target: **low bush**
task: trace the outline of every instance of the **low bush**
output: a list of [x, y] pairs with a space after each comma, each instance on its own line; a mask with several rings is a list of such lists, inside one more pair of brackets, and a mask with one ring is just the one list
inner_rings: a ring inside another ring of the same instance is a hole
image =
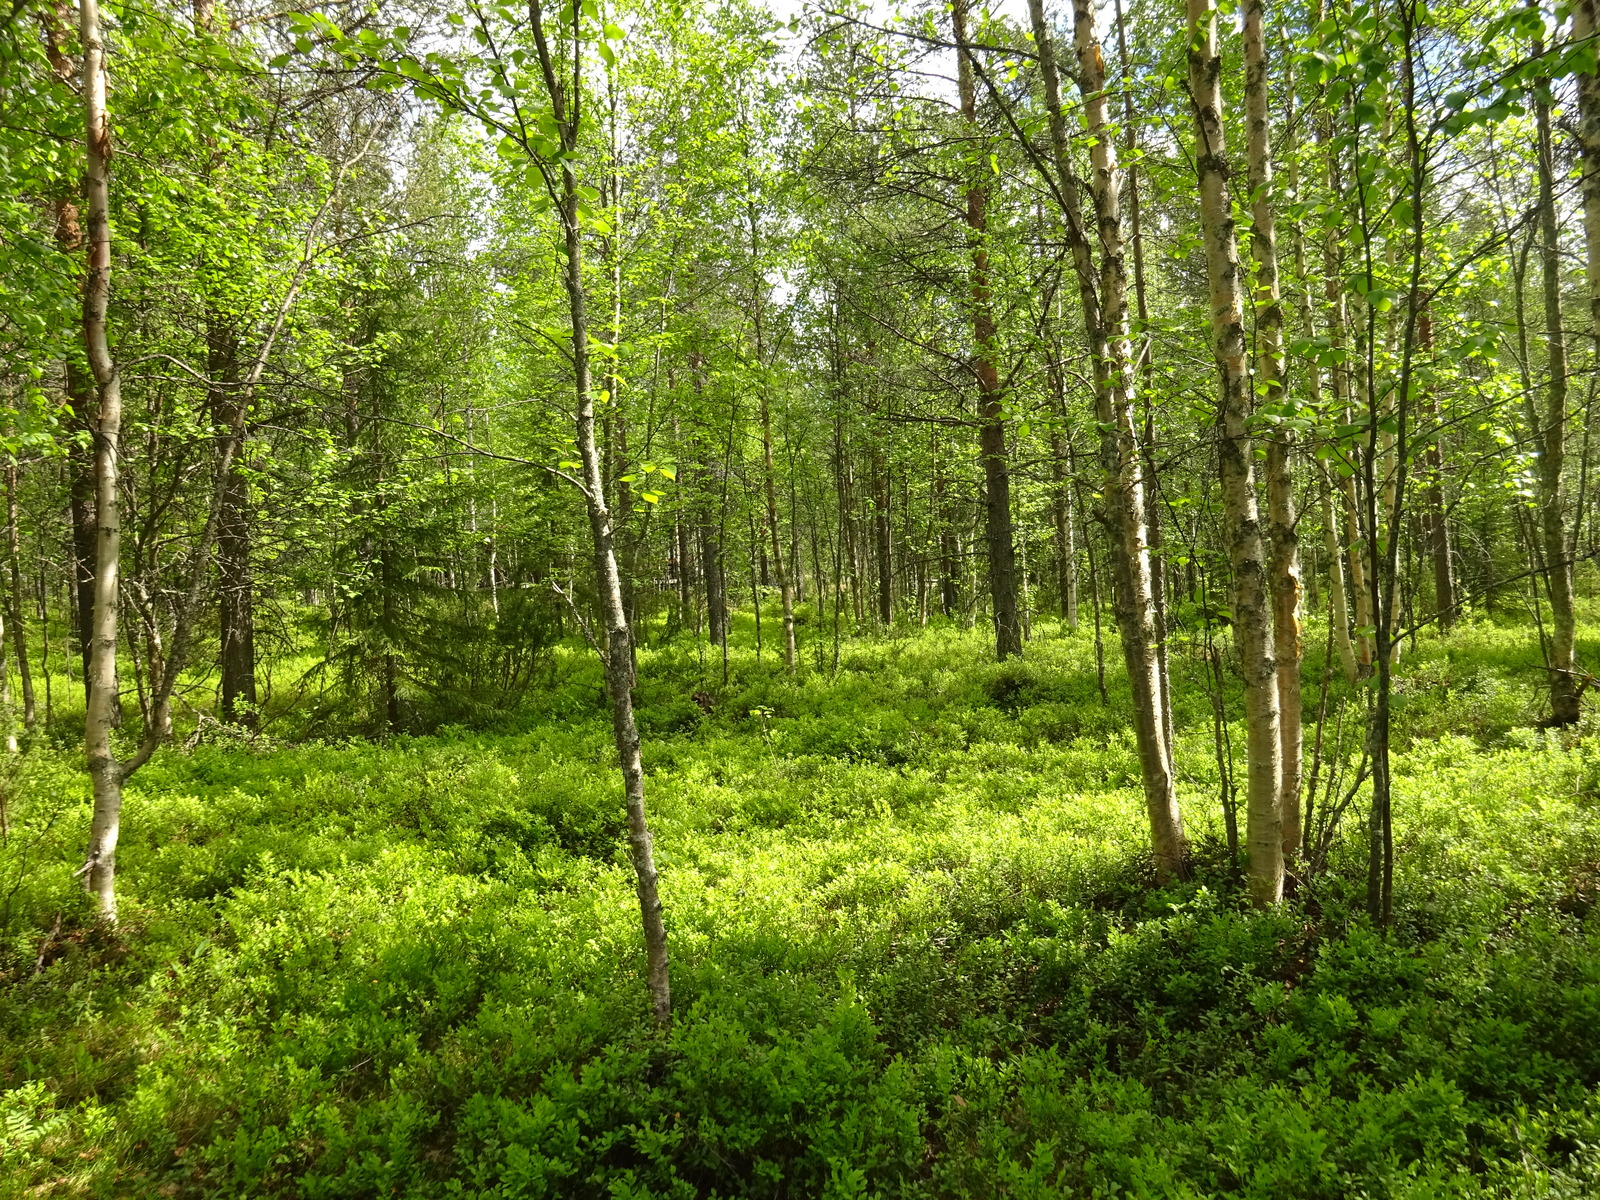
[[[114, 936], [92, 926], [73, 877], [89, 800], [72, 755], [42, 747], [11, 763], [0, 871], [0, 1195], [236, 1197], [1241, 1197], [1591, 1196], [1600, 1173], [1600, 837], [1597, 752], [1482, 712], [1477, 697], [1516, 691], [1510, 634], [1469, 630], [1403, 660], [1405, 747], [1397, 757], [1397, 921], [1381, 935], [1360, 914], [1365, 859], [1358, 827], [1335, 837], [1328, 867], [1273, 913], [1244, 908], [1222, 835], [1210, 725], [1180, 723], [1184, 814], [1198, 846], [1196, 879], [1161, 890], [1151, 884], [1136, 764], [1116, 690], [1100, 705], [1090, 642], [1048, 631], [1020, 666], [983, 666], [977, 638], [952, 631], [848, 647], [855, 669], [787, 681], [741, 647], [726, 689], [674, 643], [639, 653], [648, 787], [670, 929], [676, 1018], [668, 1034], [649, 1027], [618, 786], [590, 659], [574, 654], [519, 733], [448, 731], [380, 744], [236, 742], [161, 753], [129, 790], [122, 858], [124, 923]], [[1334, 702], [1358, 725], [1360, 697], [1335, 682]]]

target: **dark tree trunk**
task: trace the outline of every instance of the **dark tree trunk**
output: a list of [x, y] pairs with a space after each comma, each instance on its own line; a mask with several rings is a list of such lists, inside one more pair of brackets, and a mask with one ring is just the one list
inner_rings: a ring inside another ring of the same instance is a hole
[[[243, 446], [235, 454], [227, 479], [223, 481], [217, 545], [219, 592], [221, 715], [224, 722], [254, 725], [257, 698], [253, 628], [253, 582], [251, 566], [252, 533], [248, 482], [240, 468]], [[213, 422], [226, 429], [243, 427], [248, 415], [240, 411], [244, 401], [239, 385], [237, 340], [231, 328], [213, 316], [207, 330], [207, 370], [210, 383], [208, 398]]]
[[35, 693], [23, 618], [23, 585], [18, 503], [18, 469], [14, 461], [7, 466], [6, 477], [8, 560], [10, 583], [9, 603], [11, 634], [19, 673], [23, 704], [23, 723], [25, 731], [32, 732], [37, 722]]
[[[1006, 447], [1003, 400], [996, 357], [996, 328], [991, 291], [987, 220], [988, 188], [972, 181], [966, 190], [966, 211], [971, 259], [970, 278], [974, 351], [972, 370], [978, 384], [979, 440], [984, 479], [985, 525], [997, 657], [1002, 660], [1022, 653], [1022, 634], [1018, 610], [1018, 588], [1011, 514], [1009, 461]], [[967, 0], [955, 0], [952, 9], [953, 32], [958, 48], [958, 85], [962, 110], [968, 124], [977, 125], [974, 73], [967, 44]]]
[[[96, 516], [94, 462], [91, 446], [85, 439], [69, 443], [68, 464], [72, 559], [72, 581], [76, 622], [74, 633], [82, 665], [86, 699], [88, 695], [93, 628], [94, 590], [98, 529]], [[71, 424], [74, 432], [92, 434], [91, 407], [94, 403], [92, 380], [79, 368], [69, 362], [67, 369], [67, 397], [73, 413]]]
[[[1433, 427], [1433, 436], [1429, 439], [1424, 454], [1424, 464], [1427, 470], [1427, 482], [1422, 522], [1433, 570], [1435, 590], [1435, 613], [1440, 629], [1448, 633], [1455, 621], [1457, 603], [1448, 512], [1443, 484], [1442, 432], [1438, 397], [1430, 387], [1425, 398], [1427, 416]], [[1423, 306], [1417, 316], [1418, 352], [1431, 358], [1434, 346], [1431, 311]]]
[[877, 562], [878, 618], [885, 628], [893, 624], [893, 574], [890, 514], [890, 489], [887, 469], [881, 449], [875, 447], [872, 456], [872, 483], [874, 499], [874, 534]]

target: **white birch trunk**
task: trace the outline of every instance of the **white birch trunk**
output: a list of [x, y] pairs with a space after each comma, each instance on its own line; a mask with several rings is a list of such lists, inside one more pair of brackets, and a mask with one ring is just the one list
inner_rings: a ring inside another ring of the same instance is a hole
[[1114, 581], [1114, 603], [1134, 704], [1136, 739], [1158, 878], [1181, 877], [1187, 870], [1188, 848], [1178, 804], [1162, 700], [1163, 689], [1145, 512], [1143, 464], [1135, 418], [1126, 272], [1116, 148], [1106, 126], [1102, 53], [1094, 36], [1092, 10], [1084, 3], [1075, 4], [1075, 40], [1088, 121], [1096, 143], [1092, 150], [1093, 188], [1101, 266], [1096, 272], [1083, 219], [1078, 182], [1072, 169], [1054, 44], [1040, 0], [1030, 0], [1029, 9], [1044, 78], [1054, 164], [1078, 281], [1087, 337], [1094, 360], [1096, 415], [1101, 427], [1100, 458]]
[[[1285, 856], [1297, 854], [1301, 837], [1300, 804], [1303, 744], [1300, 674], [1302, 654], [1301, 599], [1302, 591], [1291, 462], [1293, 435], [1288, 425], [1279, 425], [1266, 445], [1267, 538], [1270, 550], [1269, 574], [1272, 596], [1281, 743], [1280, 816]], [[1256, 270], [1255, 308], [1256, 378], [1257, 401], [1278, 406], [1287, 400], [1281, 295], [1275, 225], [1272, 152], [1270, 136], [1268, 84], [1270, 62], [1264, 26], [1264, 0], [1247, 0], [1244, 17], [1244, 40], [1248, 181], [1252, 218], [1252, 249]]]
[[93, 792], [93, 810], [84, 884], [95, 900], [101, 920], [116, 923], [115, 865], [122, 804], [122, 775], [110, 741], [119, 716], [116, 664], [119, 608], [120, 522], [118, 463], [122, 409], [120, 375], [110, 354], [106, 322], [111, 273], [109, 214], [109, 176], [112, 150], [105, 55], [98, 0], [81, 0], [80, 11], [86, 127], [87, 272], [84, 290], [83, 331], [86, 354], [99, 400], [93, 451], [97, 525], [92, 632], [85, 725], [85, 748]]
[[1216, 34], [1216, 12], [1210, 0], [1187, 0], [1189, 81], [1196, 122], [1195, 152], [1210, 293], [1213, 346], [1220, 377], [1219, 448], [1222, 499], [1229, 532], [1229, 556], [1234, 579], [1233, 618], [1245, 687], [1247, 762], [1247, 835], [1250, 893], [1256, 906], [1270, 906], [1281, 901], [1284, 873], [1280, 811], [1281, 727], [1270, 580], [1256, 497], [1253, 442], [1248, 424], [1253, 410], [1242, 313], [1242, 275], [1228, 189], [1228, 167], [1222, 118], [1221, 57]]

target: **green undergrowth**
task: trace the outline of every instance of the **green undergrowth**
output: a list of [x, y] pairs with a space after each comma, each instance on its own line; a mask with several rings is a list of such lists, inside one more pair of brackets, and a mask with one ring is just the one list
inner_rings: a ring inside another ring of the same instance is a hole
[[[640, 652], [639, 716], [672, 950], [676, 1019], [668, 1035], [650, 1029], [613, 753], [591, 652], [569, 645], [511, 733], [452, 729], [379, 743], [303, 741], [282, 732], [212, 740], [158, 756], [130, 786], [120, 858], [124, 922], [114, 935], [93, 927], [73, 879], [87, 822], [86, 786], [70, 752], [25, 754], [6, 778], [0, 902], [0, 1196], [609, 1197], [1585, 1197], [1600, 1194], [1600, 752], [1538, 731], [1538, 651], [1526, 630], [1478, 626], [1407, 649], [1398, 690], [1396, 928], [1380, 936], [1360, 916], [1365, 872], [1357, 794], [1323, 872], [1272, 914], [1243, 909], [1224, 843], [1211, 715], [1200, 666], [1180, 653], [1174, 664], [1183, 800], [1199, 868], [1191, 883], [1153, 887], [1125, 690], [1113, 665], [1102, 704], [1089, 635], [1042, 627], [1019, 664], [987, 664], [983, 633], [944, 629], [843, 645], [837, 675], [818, 670], [814, 644], [797, 683], [754, 653], [745, 616], [729, 679], [685, 637]], [[1326, 713], [1322, 780], [1348, 787], [1363, 728], [1364, 695], [1334, 679], [1323, 702], [1320, 650], [1308, 665], [1307, 721]]]

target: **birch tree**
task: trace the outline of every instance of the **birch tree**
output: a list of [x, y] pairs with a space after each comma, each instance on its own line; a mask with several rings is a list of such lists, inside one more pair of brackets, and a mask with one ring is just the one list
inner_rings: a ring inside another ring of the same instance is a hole
[[1286, 418], [1289, 395], [1285, 380], [1284, 321], [1280, 290], [1274, 199], [1274, 170], [1269, 111], [1269, 74], [1272, 60], [1268, 52], [1264, 0], [1246, 0], [1244, 14], [1245, 107], [1252, 252], [1255, 266], [1255, 402], [1278, 419], [1265, 441], [1268, 561], [1281, 743], [1278, 805], [1284, 855], [1297, 854], [1301, 839], [1300, 798], [1302, 750], [1300, 568], [1292, 469], [1293, 427]]
[[1223, 507], [1233, 581], [1233, 623], [1244, 677], [1247, 757], [1247, 836], [1251, 896], [1258, 906], [1276, 905], [1282, 897], [1284, 874], [1280, 794], [1282, 779], [1282, 735], [1269, 568], [1257, 505], [1250, 379], [1243, 322], [1242, 277], [1228, 185], [1229, 169], [1223, 123], [1222, 64], [1212, 0], [1187, 0], [1189, 88], [1195, 121], [1195, 159], [1198, 176], [1201, 220], [1210, 293], [1212, 343], [1219, 375], [1218, 433]]
[[[530, 0], [525, 31], [532, 47], [512, 45], [519, 32], [494, 25], [482, 10], [474, 10], [473, 38], [482, 52], [459, 60], [435, 51], [420, 60], [409, 53], [409, 31], [371, 40], [348, 38], [325, 18], [307, 18], [308, 26], [332, 37], [353, 58], [374, 61], [396, 83], [408, 82], [424, 98], [475, 119], [500, 137], [500, 153], [524, 168], [524, 177], [538, 182], [556, 218], [560, 242], [559, 271], [565, 304], [576, 461], [554, 469], [580, 492], [585, 506], [604, 634], [599, 644], [615, 749], [623, 783], [630, 855], [646, 953], [646, 983], [656, 1024], [666, 1026], [671, 1020], [670, 967], [663, 908], [645, 800], [642, 759], [632, 693], [635, 680], [632, 636], [617, 555], [617, 529], [609, 501], [598, 441], [584, 254], [585, 231], [595, 226], [594, 205], [601, 191], [579, 182], [578, 169], [586, 123], [585, 45], [608, 62], [618, 56], [611, 44], [624, 38], [622, 29], [601, 19], [594, 4], [571, 0], [547, 16], [539, 0]], [[490, 84], [481, 90], [474, 86], [481, 76]]]
[[1093, 11], [1085, 0], [1074, 5], [1074, 42], [1090, 132], [1095, 239], [1101, 256], [1097, 268], [1083, 213], [1080, 186], [1071, 159], [1054, 41], [1041, 0], [1030, 0], [1030, 17], [1044, 85], [1056, 194], [1067, 227], [1087, 340], [1093, 359], [1095, 408], [1101, 431], [1100, 452], [1105, 517], [1111, 539], [1115, 610], [1133, 696], [1136, 740], [1158, 874], [1164, 880], [1186, 872], [1188, 849], [1177, 801], [1165, 709], [1146, 514], [1144, 463], [1134, 406], [1134, 384], [1130, 350], [1128, 289], [1116, 147], [1107, 127], [1103, 57], [1094, 32]]

